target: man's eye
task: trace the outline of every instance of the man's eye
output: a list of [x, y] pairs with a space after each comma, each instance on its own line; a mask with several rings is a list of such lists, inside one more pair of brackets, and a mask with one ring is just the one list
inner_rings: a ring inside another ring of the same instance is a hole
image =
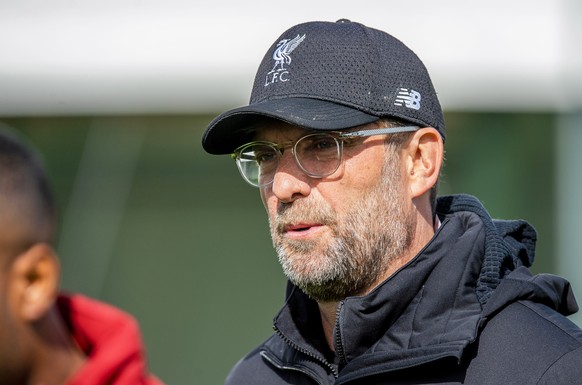
[[276, 156], [273, 152], [269, 151], [269, 152], [262, 151], [259, 151], [255, 152], [255, 161], [260, 164], [262, 163], [273, 162], [276, 157]]
[[336, 148], [336, 143], [334, 139], [332, 138], [317, 138], [312, 140], [308, 148], [312, 151], [318, 151], [318, 152], [331, 150], [335, 150]]

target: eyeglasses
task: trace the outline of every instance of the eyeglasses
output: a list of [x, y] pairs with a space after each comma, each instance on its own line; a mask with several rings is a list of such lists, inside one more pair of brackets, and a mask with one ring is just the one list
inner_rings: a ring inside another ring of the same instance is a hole
[[267, 186], [272, 183], [285, 149], [290, 148], [299, 167], [304, 173], [313, 178], [323, 178], [332, 174], [338, 169], [342, 161], [343, 143], [351, 139], [371, 136], [415, 131], [420, 128], [417, 126], [407, 126], [376, 129], [371, 129], [349, 132], [343, 132], [311, 133], [291, 142], [278, 144], [266, 141], [256, 141], [245, 144], [235, 150], [231, 155], [244, 179], [251, 185], [259, 188]]

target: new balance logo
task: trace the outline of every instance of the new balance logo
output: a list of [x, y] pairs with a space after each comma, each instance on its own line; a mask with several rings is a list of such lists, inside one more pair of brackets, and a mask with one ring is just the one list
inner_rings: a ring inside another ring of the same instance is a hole
[[419, 110], [421, 106], [420, 101], [421, 101], [421, 97], [420, 93], [414, 90], [405, 88], [400, 88], [395, 100], [394, 105], [399, 106], [404, 106], [412, 109]]

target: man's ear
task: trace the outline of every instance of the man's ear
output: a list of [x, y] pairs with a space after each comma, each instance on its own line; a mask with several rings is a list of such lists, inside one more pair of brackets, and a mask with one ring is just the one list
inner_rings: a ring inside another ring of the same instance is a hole
[[431, 127], [426, 127], [420, 129], [414, 133], [409, 143], [407, 154], [408, 155], [407, 170], [410, 191], [413, 198], [417, 198], [427, 192], [437, 183], [444, 156], [444, 147], [442, 138], [438, 131]]
[[55, 302], [58, 293], [60, 280], [60, 267], [57, 255], [52, 247], [46, 243], [37, 243], [16, 257], [11, 267], [9, 278], [10, 285], [9, 290], [13, 306], [15, 306], [16, 313], [24, 322], [34, 322], [39, 320], [48, 312]]

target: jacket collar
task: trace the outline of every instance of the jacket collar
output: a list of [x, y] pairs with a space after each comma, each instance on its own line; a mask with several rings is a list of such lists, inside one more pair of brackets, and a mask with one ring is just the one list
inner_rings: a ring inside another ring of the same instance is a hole
[[[376, 365], [398, 367], [408, 366], [448, 356], [460, 359], [466, 346], [475, 340], [487, 317], [508, 303], [520, 299], [551, 298], [560, 302], [561, 295], [547, 295], [558, 287], [554, 284], [528, 286], [529, 294], [523, 292], [523, 285], [508, 285], [512, 290], [495, 295], [484, 314], [483, 309], [504, 277], [517, 267], [532, 264], [535, 241], [535, 230], [525, 222], [493, 221], [478, 200], [468, 195], [440, 198], [437, 212], [443, 222], [434, 237], [415, 258], [366, 296], [347, 298], [339, 304], [335, 330], [336, 340], [335, 348], [340, 367], [370, 371], [377, 370]], [[290, 284], [287, 303], [274, 321], [275, 328], [284, 339], [298, 350], [324, 361], [331, 359], [323, 337], [317, 304], [294, 286]], [[531, 276], [523, 266], [515, 276], [520, 280], [529, 280]]]

